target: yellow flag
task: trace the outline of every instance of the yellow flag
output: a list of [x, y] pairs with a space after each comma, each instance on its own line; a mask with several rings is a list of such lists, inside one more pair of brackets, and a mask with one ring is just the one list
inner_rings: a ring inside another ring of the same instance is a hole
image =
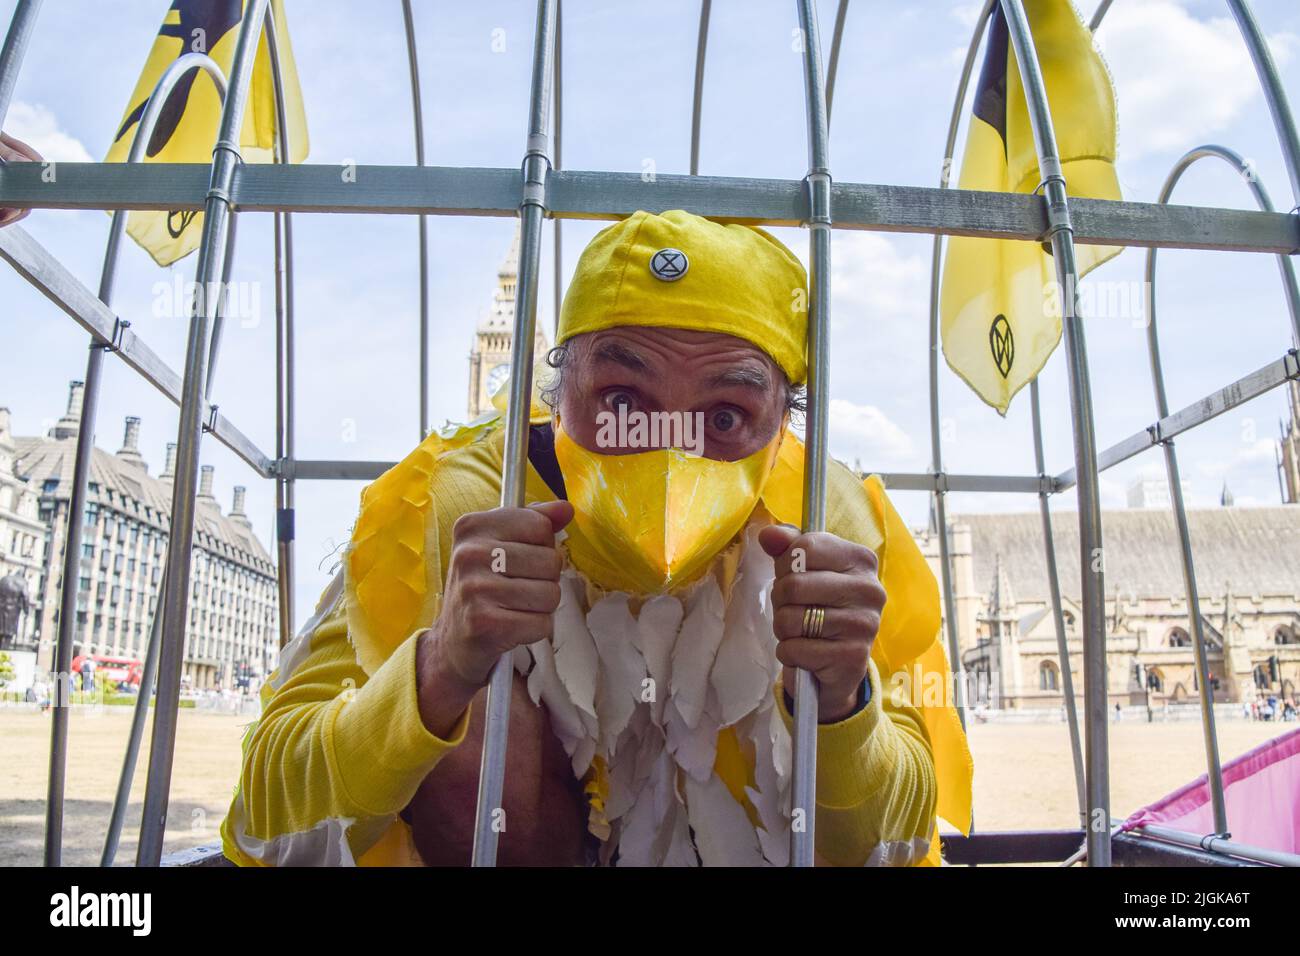
[[[162, 74], [173, 61], [190, 52], [207, 53], [229, 78], [245, 0], [173, 0], [148, 56], [105, 162], [125, 162], [149, 97]], [[214, 84], [203, 71], [190, 71], [175, 86], [163, 110], [149, 142], [144, 161], [168, 163], [210, 163], [220, 123], [221, 100]], [[196, 250], [201, 239], [203, 214], [191, 211], [135, 211], [128, 215], [127, 233], [164, 267]], [[275, 92], [267, 39], [263, 32], [254, 64], [248, 101], [240, 137], [241, 154], [245, 162], [272, 162], [276, 131]], [[282, 2], [271, 0], [282, 72], [290, 162], [303, 162], [309, 150], [305, 111]]]
[[[948, 244], [941, 289], [941, 331], [944, 354], [951, 368], [1003, 416], [1016, 392], [1038, 374], [1061, 338], [1061, 306], [1050, 246], [1034, 242], [955, 237]], [[1093, 45], [1092, 36], [1068, 0], [1025, 0], [1025, 7], [1044, 76], [1069, 195], [1116, 201], [1122, 197], [1115, 169], [1117, 126], [1115, 97], [1108, 70]], [[960, 189], [1031, 193], [1040, 185], [1041, 177], [1020, 73], [999, 4], [992, 19], [959, 179]], [[1080, 245], [1077, 250], [1080, 277], [1119, 253], [1121, 247]]]

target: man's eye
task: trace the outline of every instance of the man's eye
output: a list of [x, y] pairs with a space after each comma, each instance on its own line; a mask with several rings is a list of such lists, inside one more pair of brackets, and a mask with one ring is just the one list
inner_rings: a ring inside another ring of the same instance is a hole
[[624, 390], [616, 390], [606, 393], [605, 399], [608, 405], [616, 410], [620, 405], [630, 410], [634, 408], [636, 404], [635, 397], [632, 393]]
[[712, 413], [710, 423], [714, 429], [720, 432], [727, 432], [739, 426], [740, 422], [740, 416], [735, 412], [728, 409], [722, 409]]

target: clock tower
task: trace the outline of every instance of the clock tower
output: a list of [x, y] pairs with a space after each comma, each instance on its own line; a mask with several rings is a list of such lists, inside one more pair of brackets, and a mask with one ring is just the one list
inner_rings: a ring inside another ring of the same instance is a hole
[[[509, 251], [498, 272], [498, 282], [491, 309], [481, 318], [476, 327], [474, 344], [470, 354], [468, 413], [471, 420], [491, 408], [491, 397], [509, 375], [512, 339], [516, 310], [516, 297], [519, 261], [519, 228], [517, 224]], [[548, 342], [539, 321], [535, 331], [534, 352], [535, 369], [548, 350]]]

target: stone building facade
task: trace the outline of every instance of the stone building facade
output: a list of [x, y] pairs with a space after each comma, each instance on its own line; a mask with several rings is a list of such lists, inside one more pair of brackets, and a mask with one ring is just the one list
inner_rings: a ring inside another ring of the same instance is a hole
[[[152, 617], [156, 612], [168, 541], [175, 445], [168, 445], [168, 460], [156, 478], [139, 452], [140, 418], [127, 418], [122, 446], [114, 455], [96, 447], [91, 462], [77, 588], [77, 626], [73, 652], [144, 660]], [[192, 586], [183, 673], [195, 689], [237, 686], [244, 677], [254, 684], [272, 669], [278, 654], [276, 571], [271, 558], [255, 535], [244, 509], [244, 488], [235, 487], [232, 511], [225, 515], [213, 495], [213, 468], [203, 466], [198, 495], [191, 580]], [[37, 652], [36, 668], [47, 671], [52, 666], [57, 635], [68, 515], [81, 405], [81, 383], [73, 382], [66, 414], [44, 437], [12, 436], [7, 414], [0, 411], [0, 500], [0, 524], [3, 567], [22, 565], [27, 579], [31, 606], [23, 646]], [[14, 535], [24, 536], [17, 557], [8, 546]], [[36, 546], [28, 548], [31, 535], [40, 535]]]

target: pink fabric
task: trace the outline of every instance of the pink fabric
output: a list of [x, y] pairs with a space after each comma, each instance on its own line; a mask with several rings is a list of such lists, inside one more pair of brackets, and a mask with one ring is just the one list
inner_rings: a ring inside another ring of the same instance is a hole
[[[1254, 846], [1293, 853], [1300, 852], [1300, 727], [1269, 741], [1224, 765], [1222, 771], [1228, 825], [1234, 841]], [[1147, 824], [1163, 825], [1201, 835], [1211, 834], [1214, 828], [1207, 774], [1131, 815], [1120, 828], [1125, 831]]]

